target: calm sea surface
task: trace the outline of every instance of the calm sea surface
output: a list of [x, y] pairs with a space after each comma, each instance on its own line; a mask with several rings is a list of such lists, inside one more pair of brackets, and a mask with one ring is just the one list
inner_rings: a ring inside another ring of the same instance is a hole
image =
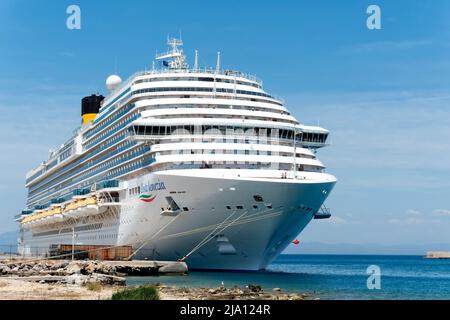
[[[193, 287], [217, 287], [223, 282], [227, 288], [236, 285], [242, 287], [249, 284], [257, 284], [270, 291], [274, 286], [290, 292], [308, 293], [321, 299], [450, 299], [450, 259], [444, 260], [435, 260], [425, 259], [421, 256], [339, 255], [282, 255], [269, 266], [267, 271], [261, 272], [208, 272], [192, 271], [186, 276], [129, 277], [127, 283], [131, 285], [160, 282], [169, 285]], [[377, 265], [381, 270], [381, 289], [368, 290], [367, 285], [368, 275], [366, 271], [369, 265]]]

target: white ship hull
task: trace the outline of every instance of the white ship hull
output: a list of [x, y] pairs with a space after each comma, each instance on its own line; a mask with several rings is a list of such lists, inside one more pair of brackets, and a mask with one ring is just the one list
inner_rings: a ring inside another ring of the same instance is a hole
[[[150, 192], [154, 200], [150, 202], [145, 202], [139, 199], [139, 195], [126, 197], [115, 217], [102, 218], [96, 217], [80, 218], [77, 227], [102, 224], [100, 228], [93, 230], [80, 230], [73, 233], [56, 224], [51, 229], [47, 226], [24, 231], [22, 242], [19, 247], [22, 254], [47, 254], [50, 245], [74, 243], [78, 245], [132, 245], [137, 252], [134, 259], [177, 260], [188, 254], [186, 261], [190, 269], [253, 270], [265, 269], [270, 262], [298, 236], [322, 205], [336, 181], [333, 176], [322, 173], [314, 174], [318, 179], [260, 179], [202, 176], [198, 172], [175, 170], [141, 176], [125, 183], [140, 185], [163, 182], [164, 188]], [[164, 211], [167, 206], [166, 196], [171, 196], [181, 208], [177, 213]], [[253, 196], [260, 195], [264, 201], [257, 202]], [[55, 233], [55, 227], [57, 234], [44, 235], [49, 231]]]

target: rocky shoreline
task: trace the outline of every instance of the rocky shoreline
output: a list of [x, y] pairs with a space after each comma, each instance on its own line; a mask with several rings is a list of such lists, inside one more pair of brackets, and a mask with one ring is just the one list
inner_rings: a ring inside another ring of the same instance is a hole
[[0, 276], [19, 277], [25, 280], [38, 282], [82, 284], [93, 282], [110, 285], [126, 285], [126, 280], [125, 276], [143, 276], [165, 274], [182, 275], [187, 273], [187, 265], [183, 262], [157, 261], [109, 261], [81, 260], [74, 261], [66, 260], [0, 260]]
[[5, 277], [5, 276], [15, 280], [19, 280], [43, 283], [56, 283], [82, 285], [89, 283], [99, 283], [105, 285], [115, 285], [124, 286], [126, 282], [125, 274], [120, 273], [117, 268], [104, 263], [100, 261], [58, 261], [48, 260], [44, 261], [0, 261], [0, 276]]
[[267, 292], [258, 285], [249, 285], [244, 288], [237, 287], [227, 288], [222, 286], [215, 288], [194, 288], [166, 286], [161, 284], [156, 285], [163, 299], [178, 300], [317, 300], [317, 297], [312, 297], [306, 294], [292, 293], [285, 293], [279, 288], [273, 288], [271, 292]]
[[[36, 261], [0, 260], [0, 299], [15, 300], [44, 300], [48, 299], [55, 300], [77, 300], [110, 299], [112, 295], [126, 286], [126, 275], [130, 274], [135, 275], [141, 273], [146, 274], [150, 272], [148, 268], [163, 267], [159, 264], [147, 266], [137, 265], [116, 265], [101, 261], [78, 261], [44, 260]], [[305, 294], [285, 293], [279, 288], [273, 288], [269, 293], [257, 285], [249, 285], [242, 288], [238, 287], [227, 288], [223, 286], [215, 288], [194, 288], [167, 286], [163, 284], [155, 283], [154, 285], [158, 290], [161, 300], [295, 300], [318, 299]], [[169, 268], [174, 269], [169, 263]]]

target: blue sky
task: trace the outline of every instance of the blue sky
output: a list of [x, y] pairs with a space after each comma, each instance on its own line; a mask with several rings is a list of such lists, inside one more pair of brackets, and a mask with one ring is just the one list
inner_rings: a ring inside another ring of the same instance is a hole
[[[126, 1], [43, 1], [1, 0], [0, 7], [0, 110], [2, 117], [0, 148], [0, 232], [12, 230], [16, 227], [11, 217], [22, 209], [25, 201], [24, 177], [26, 172], [47, 157], [49, 148], [60, 146], [80, 123], [80, 98], [95, 92], [105, 93], [104, 80], [116, 70], [124, 78], [151, 65], [155, 52], [165, 50], [166, 34], [178, 35], [181, 30], [185, 44], [184, 48], [192, 64], [194, 49], [200, 50], [200, 65], [214, 66], [217, 50], [221, 50], [223, 67], [255, 74], [263, 79], [265, 90], [284, 98], [286, 105], [302, 123], [319, 124], [331, 130], [331, 146], [319, 151], [319, 157], [340, 180], [327, 203], [335, 215], [328, 221], [313, 221], [299, 239], [305, 242], [411, 245], [417, 244], [434, 249], [450, 242], [450, 20], [450, 2], [444, 0], [392, 1], [236, 1]], [[379, 4], [382, 14], [382, 30], [368, 30], [366, 26], [368, 4]], [[81, 30], [68, 30], [66, 9], [72, 3], [81, 7]]]

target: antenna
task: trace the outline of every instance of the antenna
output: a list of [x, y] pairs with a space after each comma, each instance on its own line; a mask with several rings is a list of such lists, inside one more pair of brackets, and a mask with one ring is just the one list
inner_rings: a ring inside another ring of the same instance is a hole
[[186, 59], [183, 53], [183, 50], [178, 48], [178, 46], [182, 46], [183, 44], [182, 40], [174, 38], [170, 38], [168, 35], [167, 43], [169, 47], [169, 51], [161, 54], [156, 54], [156, 60], [162, 60], [163, 65], [172, 69], [187, 69]]
[[118, 65], [117, 60], [117, 56], [115, 56], [115, 63], [114, 68], [115, 72], [114, 70], [115, 74], [119, 73], [117, 71], [117, 63]]
[[217, 54], [217, 60], [216, 69], [216, 73], [219, 73], [220, 71], [220, 51], [218, 51]]
[[195, 57], [193, 69], [196, 71], [198, 71], [198, 50], [195, 50]]
[[213, 91], [214, 99], [216, 96], [216, 76], [220, 71], [220, 51], [218, 51], [217, 54], [217, 58], [216, 69], [214, 75], [214, 86]]

